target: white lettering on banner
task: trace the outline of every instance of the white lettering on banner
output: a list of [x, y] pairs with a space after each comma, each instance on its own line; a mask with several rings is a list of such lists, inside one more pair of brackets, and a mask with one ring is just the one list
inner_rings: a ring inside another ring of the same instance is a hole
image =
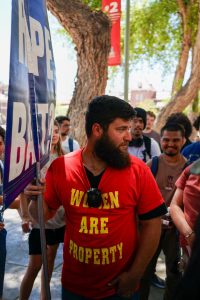
[[28, 31], [28, 27], [26, 19], [25, 11], [24, 6], [24, 1], [22, 0], [18, 0], [19, 22], [19, 62], [28, 66], [29, 72], [32, 73], [33, 73], [32, 54], [32, 49], [30, 37]]
[[[31, 120], [28, 120], [27, 115], [27, 111], [30, 111], [30, 107], [26, 108], [26, 105], [22, 102], [13, 102], [13, 116], [11, 148], [10, 158], [9, 177], [9, 182], [13, 180], [17, 177], [24, 171], [28, 169], [36, 160], [35, 156], [34, 143], [32, 135], [31, 124]], [[43, 154], [47, 153], [49, 145], [49, 140], [45, 148], [45, 137], [50, 135], [52, 129], [52, 125], [54, 112], [54, 104], [49, 105], [48, 103], [45, 104], [38, 104], [38, 112], [41, 116], [42, 128], [41, 127], [42, 133], [42, 140], [40, 141], [42, 153]], [[46, 122], [46, 118], [50, 118], [50, 125], [47, 133]]]
[[29, 117], [27, 128], [28, 141], [27, 146], [26, 155], [25, 166], [25, 170], [27, 170], [32, 164], [36, 162], [35, 152], [34, 147], [34, 142], [32, 134], [31, 125], [31, 120]]
[[19, 14], [19, 62], [26, 65], [28, 67], [29, 73], [33, 73], [35, 76], [39, 76], [38, 63], [38, 58], [43, 58], [46, 54], [46, 59], [47, 77], [49, 80], [53, 80], [53, 72], [50, 67], [51, 66], [51, 62], [53, 58], [52, 51], [49, 46], [50, 36], [49, 30], [44, 26], [44, 29], [39, 21], [29, 16], [30, 28], [30, 36], [29, 34], [27, 22], [25, 13], [24, 4], [24, 0], [18, 0]]
[[[32, 54], [33, 66], [34, 68], [33, 73], [35, 76], [39, 76], [38, 65], [38, 57], [41, 57], [41, 59], [44, 55], [44, 39], [42, 27], [40, 23], [38, 21], [31, 17], [29, 17], [30, 23], [31, 36], [32, 48]], [[38, 36], [38, 40], [37, 38]]]
[[13, 117], [12, 132], [11, 150], [10, 157], [10, 162], [9, 181], [10, 181], [17, 177], [17, 176], [21, 174], [24, 165], [24, 161], [25, 149], [26, 143], [24, 137], [26, 130], [26, 116], [27, 114], [25, 105], [22, 103], [17, 102], [13, 103], [13, 111], [15, 116]]
[[[49, 115], [48, 113], [49, 119], [48, 132], [48, 136], [50, 136], [50, 134], [52, 138], [52, 135], [51, 133], [53, 132], [54, 120], [54, 114], [55, 110], [54, 103], [51, 103], [49, 109]], [[50, 150], [50, 141], [51, 143], [50, 139], [48, 139], [46, 148], [47, 152], [49, 148]]]
[[46, 125], [46, 121], [48, 116], [48, 105], [44, 104], [39, 104], [37, 105], [38, 109], [38, 114], [42, 116], [41, 120], [41, 124], [42, 134], [40, 142], [41, 144], [40, 143], [41, 150], [41, 154], [44, 154], [45, 152], [44, 146], [46, 134], [46, 129], [45, 131], [46, 126], [44, 125]]
[[47, 77], [52, 80], [53, 80], [53, 71], [51, 69], [50, 62], [51, 62], [53, 58], [52, 56], [52, 52], [50, 48], [49, 49], [50, 41], [50, 34], [46, 27], [45, 28], [45, 40], [46, 52], [46, 56], [47, 72]]

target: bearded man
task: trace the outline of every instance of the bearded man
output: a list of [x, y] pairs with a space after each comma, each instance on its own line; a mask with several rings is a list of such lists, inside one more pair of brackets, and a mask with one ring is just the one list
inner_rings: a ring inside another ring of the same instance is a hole
[[[129, 104], [118, 98], [105, 95], [93, 99], [88, 106], [86, 114], [86, 125], [87, 143], [83, 149], [68, 154], [54, 161], [47, 172], [46, 181], [46, 187], [29, 185], [25, 193], [30, 196], [44, 192], [44, 214], [46, 219], [51, 218], [55, 213], [59, 206], [63, 204], [66, 214], [66, 228], [64, 244], [64, 262], [62, 274], [62, 299], [106, 299], [113, 300], [127, 298], [134, 300], [138, 299], [137, 289], [141, 278], [158, 245], [161, 228], [161, 216], [167, 211], [164, 202], [149, 168], [140, 160], [128, 154], [128, 145], [131, 139], [131, 124], [135, 111]], [[37, 201], [30, 201], [30, 211], [33, 217], [37, 220]]]

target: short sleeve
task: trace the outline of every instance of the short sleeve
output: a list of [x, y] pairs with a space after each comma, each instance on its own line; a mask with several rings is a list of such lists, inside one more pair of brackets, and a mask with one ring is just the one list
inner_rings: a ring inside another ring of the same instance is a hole
[[185, 186], [189, 176], [189, 172], [190, 166], [188, 166], [188, 167], [184, 169], [180, 176], [177, 180], [175, 184], [177, 188], [181, 188], [179, 189], [184, 190]]
[[159, 145], [152, 137], [151, 139], [151, 155], [152, 157], [157, 156], [159, 156], [161, 153]]

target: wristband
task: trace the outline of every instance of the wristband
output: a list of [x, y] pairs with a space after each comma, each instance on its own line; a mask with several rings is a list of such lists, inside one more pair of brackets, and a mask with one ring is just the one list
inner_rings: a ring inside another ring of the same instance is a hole
[[189, 234], [185, 235], [185, 237], [186, 239], [190, 237], [194, 232], [194, 231], [190, 232]]

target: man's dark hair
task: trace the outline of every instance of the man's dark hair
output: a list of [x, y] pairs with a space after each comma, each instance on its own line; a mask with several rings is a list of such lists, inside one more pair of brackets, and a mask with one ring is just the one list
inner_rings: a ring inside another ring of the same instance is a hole
[[4, 143], [5, 141], [5, 129], [4, 128], [0, 126], [0, 136], [2, 137], [3, 141]]
[[193, 124], [194, 128], [198, 131], [200, 127], [200, 116], [198, 116], [196, 120], [195, 120]]
[[86, 114], [86, 121], [85, 125], [86, 133], [88, 137], [91, 135], [92, 131], [92, 127], [94, 123], [98, 123], [106, 131], [110, 123], [114, 121], [116, 118], [120, 118], [125, 120], [129, 120], [133, 118], [135, 114], [135, 112], [132, 106], [123, 100], [113, 96], [103, 95], [101, 96], [96, 97], [89, 103], [88, 108]]
[[64, 115], [60, 116], [58, 116], [54, 119], [59, 123], [60, 126], [64, 121], [70, 121], [70, 118], [67, 116], [62, 116]]
[[185, 131], [183, 126], [179, 124], [175, 123], [166, 123], [165, 126], [164, 125], [161, 129], [161, 130], [160, 134], [162, 138], [164, 131], [169, 131], [173, 132], [178, 131], [180, 132], [182, 137], [185, 137]]
[[136, 115], [136, 117], [141, 118], [142, 118], [144, 125], [144, 130], [146, 127], [147, 115], [146, 111], [142, 108], [138, 107], [135, 107]]
[[185, 131], [185, 137], [187, 140], [190, 136], [192, 132], [192, 126], [190, 121], [188, 117], [184, 114], [180, 112], [181, 113], [174, 113], [169, 116], [166, 122], [166, 124], [169, 123], [177, 123], [183, 126]]

